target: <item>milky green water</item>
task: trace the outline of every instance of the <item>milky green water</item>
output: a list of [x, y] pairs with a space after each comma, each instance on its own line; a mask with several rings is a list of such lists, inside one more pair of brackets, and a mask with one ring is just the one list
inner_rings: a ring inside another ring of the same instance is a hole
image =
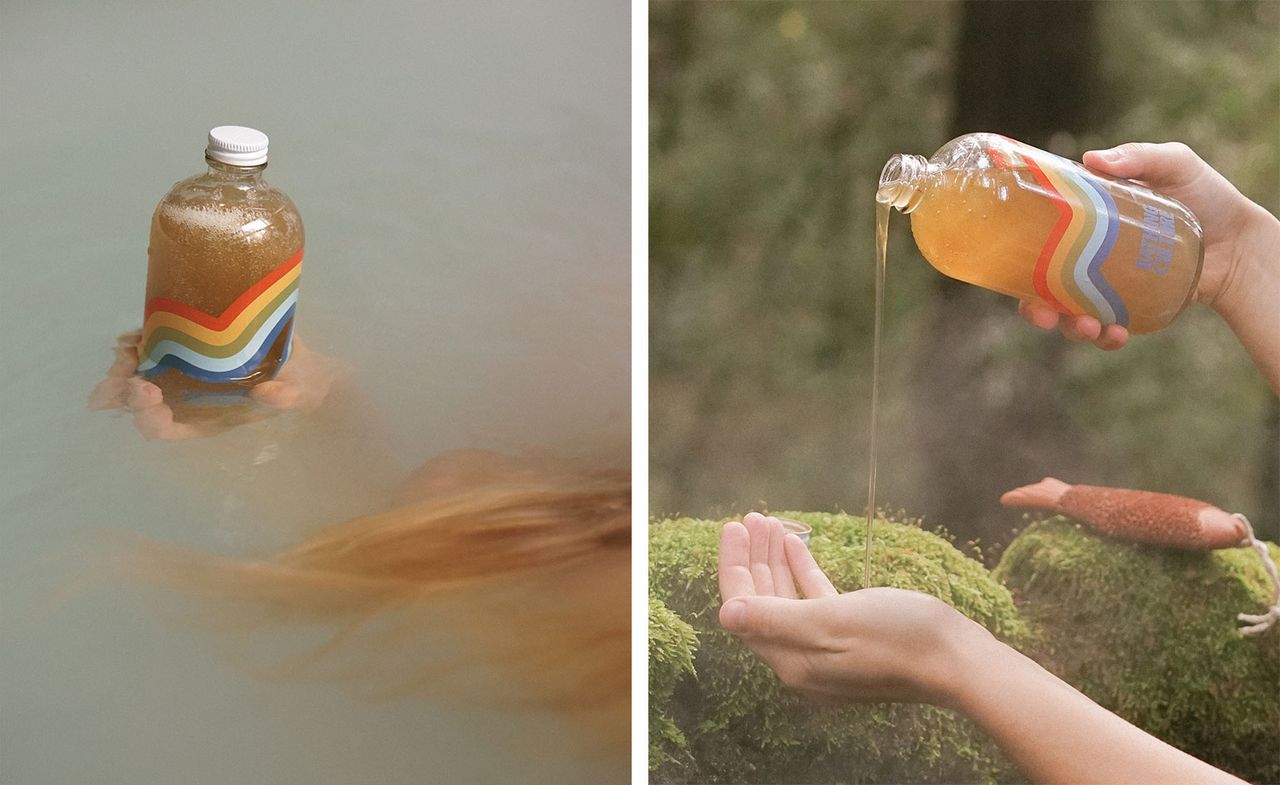
[[[74, 572], [67, 549], [93, 552], [93, 534], [107, 528], [223, 553], [256, 554], [291, 543], [315, 526], [372, 511], [405, 473], [446, 448], [590, 445], [627, 429], [629, 387], [629, 30], [626, 4], [380, 3], [217, 3], [8, 3], [0, 13], [0, 327], [6, 337], [0, 409], [0, 782], [42, 785], [421, 783], [605, 783], [626, 781], [624, 765], [583, 756], [568, 739], [578, 730], [544, 714], [443, 705], [426, 698], [373, 702], [324, 683], [265, 683], [226, 661], [199, 624], [183, 622], [149, 591], [100, 582], [51, 600]], [[271, 135], [270, 179], [293, 197], [308, 227], [297, 327], [305, 342], [349, 367], [354, 381], [322, 416], [278, 418], [207, 440], [181, 444], [145, 443], [124, 416], [85, 411], [85, 398], [110, 363], [114, 336], [140, 325], [150, 212], [171, 183], [203, 169], [204, 134], [216, 124], [249, 124]]]

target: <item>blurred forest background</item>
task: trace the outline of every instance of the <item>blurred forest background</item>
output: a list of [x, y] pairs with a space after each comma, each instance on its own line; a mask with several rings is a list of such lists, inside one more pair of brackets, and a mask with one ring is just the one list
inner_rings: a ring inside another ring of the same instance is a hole
[[[755, 508], [863, 511], [866, 499], [874, 247], [874, 193], [881, 166], [896, 151], [930, 155], [949, 139], [969, 131], [997, 131], [1077, 160], [1084, 151], [1132, 140], [1185, 141], [1248, 196], [1276, 214], [1280, 206], [1280, 3], [1272, 2], [968, 2], [736, 3], [654, 2], [650, 12], [650, 433], [652, 514], [731, 515]], [[1194, 496], [1249, 515], [1263, 536], [1280, 535], [1280, 405], [1224, 324], [1204, 306], [1191, 307], [1169, 330], [1108, 354], [1029, 327], [1016, 316], [1014, 300], [947, 280], [925, 263], [912, 242], [907, 219], [896, 212], [890, 227], [878, 507], [920, 517], [996, 555], [1023, 519], [998, 505], [1000, 492], [1049, 474], [1073, 482], [1141, 488]]]

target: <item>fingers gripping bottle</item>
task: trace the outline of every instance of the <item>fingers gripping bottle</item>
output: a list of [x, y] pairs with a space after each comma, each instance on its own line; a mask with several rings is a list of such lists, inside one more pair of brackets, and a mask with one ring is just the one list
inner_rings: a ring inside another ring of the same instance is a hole
[[268, 137], [259, 131], [236, 126], [220, 126], [209, 131], [206, 153], [207, 172], [177, 182], [156, 207], [151, 226], [144, 324], [139, 351], [139, 373], [159, 386], [170, 405], [210, 403], [244, 393], [255, 384], [273, 377], [289, 356], [304, 241], [302, 220], [289, 197], [261, 179], [267, 164]]
[[911, 215], [912, 233], [923, 256], [947, 276], [1022, 299], [1040, 300], [1064, 314], [1094, 316], [1103, 324], [1120, 324], [1134, 333], [1151, 333], [1166, 327], [1193, 298], [1203, 259], [1202, 229], [1188, 208], [1137, 183], [1096, 173], [1076, 163], [999, 135], [975, 132], [950, 141], [929, 159], [916, 155], [894, 155], [882, 172], [876, 199]]

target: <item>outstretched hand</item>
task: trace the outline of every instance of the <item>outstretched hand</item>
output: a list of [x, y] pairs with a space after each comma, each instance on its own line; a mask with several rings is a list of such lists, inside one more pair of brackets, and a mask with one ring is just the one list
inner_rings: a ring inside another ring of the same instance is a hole
[[722, 528], [720, 556], [721, 624], [761, 657], [787, 685], [819, 699], [929, 702], [962, 711], [987, 732], [1033, 783], [1126, 782], [1244, 783], [1160, 741], [1105, 710], [938, 599], [928, 595], [891, 588], [874, 588], [839, 594], [796, 535], [784, 533], [779, 520], [753, 513]]
[[257, 384], [247, 392], [248, 400], [261, 406], [251, 417], [243, 411], [230, 412], [221, 420], [203, 420], [198, 423], [178, 422], [158, 386], [136, 375], [139, 363], [138, 348], [142, 332], [138, 330], [119, 336], [114, 349], [116, 360], [89, 395], [88, 406], [91, 410], [126, 409], [132, 413], [135, 426], [145, 438], [155, 440], [180, 440], [210, 436], [245, 422], [264, 418], [283, 411], [297, 410], [310, 413], [323, 402], [339, 373], [339, 366], [336, 361], [309, 350], [297, 336], [293, 337], [291, 356], [274, 379]]
[[818, 565], [806, 546], [795, 534], [786, 533], [779, 519], [751, 513], [740, 522], [730, 522], [722, 528], [719, 558], [719, 582], [723, 601], [719, 622], [766, 662], [786, 685], [820, 700], [869, 701], [913, 701], [948, 704], [953, 684], [957, 647], [980, 647], [996, 640], [983, 628], [931, 595], [892, 588], [871, 588], [840, 594]]
[[[1204, 236], [1204, 263], [1195, 295], [1195, 302], [1215, 306], [1231, 287], [1239, 261], [1237, 241], [1243, 234], [1252, 214], [1259, 209], [1185, 144], [1171, 143], [1127, 143], [1111, 149], [1084, 153], [1083, 162], [1089, 168], [1107, 175], [1135, 180], [1186, 205], [1199, 219]], [[1119, 325], [1102, 325], [1095, 317], [1087, 315], [1070, 316], [1059, 313], [1043, 302], [1027, 300], [1020, 303], [1019, 314], [1032, 325], [1047, 330], [1056, 327], [1071, 341], [1092, 342], [1103, 350], [1118, 350], [1128, 342], [1129, 330]]]

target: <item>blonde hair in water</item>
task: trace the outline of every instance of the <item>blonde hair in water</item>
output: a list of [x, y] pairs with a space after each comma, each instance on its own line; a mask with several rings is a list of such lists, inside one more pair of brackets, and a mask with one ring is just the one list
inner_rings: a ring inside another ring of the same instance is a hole
[[[630, 479], [626, 471], [592, 470], [462, 450], [435, 459], [409, 479], [407, 496], [417, 501], [318, 530], [297, 545], [262, 560], [226, 558], [146, 541], [127, 548], [129, 574], [198, 601], [206, 619], [233, 641], [232, 654], [266, 677], [342, 679], [379, 698], [422, 694], [470, 703], [552, 710], [586, 720], [607, 749], [624, 749], [629, 732], [629, 603]], [[256, 652], [271, 631], [285, 634], [285, 657], [274, 640], [269, 653]]]

